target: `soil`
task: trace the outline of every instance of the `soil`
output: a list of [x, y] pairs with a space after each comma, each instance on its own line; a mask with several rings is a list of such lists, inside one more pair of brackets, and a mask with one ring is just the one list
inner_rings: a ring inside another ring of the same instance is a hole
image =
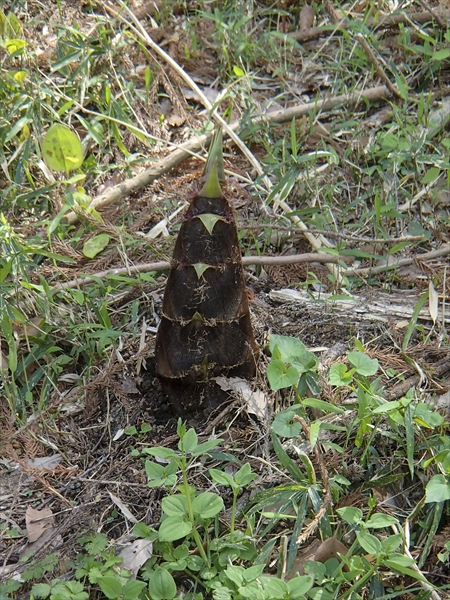
[[[92, 368], [90, 379], [81, 381], [64, 372], [51, 403], [19, 427], [12, 417], [7, 399], [0, 398], [0, 416], [4, 423], [1, 437], [0, 492], [1, 512], [22, 534], [16, 539], [0, 538], [0, 553], [4, 568], [17, 564], [29, 543], [25, 536], [25, 511], [31, 500], [35, 509], [51, 508], [57, 522], [47, 543], [37, 548], [37, 559], [53, 551], [66, 558], [77, 554], [77, 539], [83, 531], [102, 531], [117, 543], [128, 535], [132, 526], [121, 507], [125, 506], [137, 520], [156, 527], [163, 490], [148, 488], [142, 458], [133, 457], [131, 450], [148, 446], [177, 444], [176, 427], [180, 417], [196, 430], [202, 440], [214, 435], [223, 438], [222, 450], [232, 450], [241, 461], [250, 461], [258, 476], [258, 488], [275, 484], [270, 469], [257, 458], [268, 458], [269, 416], [293, 400], [288, 393], [270, 391], [264, 374], [269, 358], [262, 352], [253, 386], [266, 395], [266, 419], [260, 419], [250, 413], [244, 400], [232, 393], [219, 407], [182, 411], [168, 401], [155, 374], [154, 343], [167, 273], [156, 273], [156, 282], [146, 283], [110, 300], [119, 324], [125, 309], [137, 298], [140, 302], [139, 327], [131, 323], [127, 334], [102, 362]], [[413, 336], [406, 353], [400, 349], [405, 330], [397, 327], [399, 319], [365, 320], [336, 311], [333, 303], [314, 303], [274, 300], [270, 293], [277, 289], [302, 289], [313, 294], [339, 292], [328, 280], [329, 270], [322, 264], [246, 269], [246, 274], [255, 339], [263, 350], [271, 333], [296, 337], [317, 354], [323, 366], [323, 377], [332, 362], [345, 361], [345, 354], [358, 338], [370, 356], [379, 360], [384, 385], [392, 400], [407, 391], [385, 373], [393, 368], [406, 380], [412, 377], [424, 398], [444, 397], [450, 389], [450, 349], [440, 344], [440, 338], [429, 319], [418, 317], [423, 330]], [[114, 226], [124, 226], [128, 236], [143, 240], [141, 246], [133, 245], [133, 263], [170, 258], [180, 216], [170, 224], [171, 236], [158, 238], [158, 250], [143, 237], [167, 214], [165, 207], [187, 197], [200, 173], [203, 163], [192, 158], [132, 196], [125, 197], [102, 212], [104, 229], [115, 235]], [[189, 104], [180, 91], [181, 85], [163, 81], [171, 101], [166, 109], [170, 119], [183, 121], [185, 129], [166, 124], [162, 130], [169, 141], [181, 142], [186, 131], [202, 122], [198, 105]], [[227, 182], [234, 195], [238, 223], [241, 229], [260, 226], [266, 210], [253, 188], [230, 176]], [[59, 271], [60, 281], [123, 266], [120, 250], [113, 250], [87, 263], [80, 253], [73, 252], [78, 264]], [[409, 271], [408, 278], [393, 280], [382, 274], [367, 287], [371, 294], [408, 289], [419, 298], [424, 286], [422, 277]], [[265, 250], [269, 254], [292, 254], [311, 250], [304, 236], [299, 233], [270, 240]], [[61, 2], [65, 23], [76, 21], [84, 31], [92, 24], [83, 2]], [[250, 171], [246, 161], [229, 143], [226, 147], [226, 167], [238, 175]], [[53, 32], [38, 25], [30, 26], [29, 37], [39, 47], [54, 45]], [[61, 20], [56, 4], [45, 0], [39, 3], [39, 17], [49, 23]], [[183, 64], [191, 75], [204, 63], [204, 76], [214, 72], [215, 57], [208, 54], [194, 64]], [[54, 468], [38, 470], [31, 461], [54, 453], [63, 458]], [[92, 196], [100, 192], [100, 184], [111, 185], [111, 175], [93, 184]], [[143, 424], [151, 426], [147, 433], [130, 436], [125, 431], [133, 425], [139, 433]], [[160, 147], [152, 150], [152, 159], [168, 153], [169, 149]], [[340, 466], [330, 455], [329, 472], [339, 472]], [[323, 399], [335, 401], [323, 379]], [[45, 265], [34, 276], [49, 276], [52, 267]], [[173, 32], [170, 25], [158, 34], [168, 39]], [[182, 41], [173, 51], [182, 62]], [[141, 325], [145, 317], [145, 341], [140, 343]], [[41, 68], [46, 69], [49, 54], [41, 56]], [[355, 491], [360, 483], [360, 474], [354, 474]], [[123, 56], [123, 60], [132, 63], [137, 57]], [[35, 16], [31, 2], [27, 19]], [[197, 486], [206, 485], [198, 475]], [[313, 270], [314, 282], [306, 281]], [[144, 114], [147, 124], [154, 117]], [[364, 295], [364, 282], [357, 293]], [[112, 176], [125, 179], [124, 172]], [[111, 494], [121, 502], [114, 504]]]

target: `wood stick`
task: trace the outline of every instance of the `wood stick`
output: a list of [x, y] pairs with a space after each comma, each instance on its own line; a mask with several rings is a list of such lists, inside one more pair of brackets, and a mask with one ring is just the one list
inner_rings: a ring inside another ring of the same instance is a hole
[[[428, 10], [415, 13], [389, 15], [378, 18], [372, 18], [367, 20], [366, 27], [386, 28], [399, 26], [401, 24], [407, 24], [414, 23], [423, 24], [436, 18], [438, 24], [448, 22], [450, 18], [450, 11], [445, 9], [435, 7], [432, 15]], [[304, 31], [294, 31], [287, 34], [290, 37], [300, 43], [303, 43], [334, 32], [341, 32], [349, 28], [349, 23], [343, 20], [340, 24], [314, 28]]]
[[[337, 256], [324, 253], [303, 253], [305, 254], [277, 256], [246, 256], [242, 257], [242, 262], [244, 266], [255, 265], [287, 265], [305, 263], [335, 264], [342, 260], [342, 257]], [[94, 282], [99, 278], [104, 278], [110, 275], [131, 275], [135, 273], [158, 271], [164, 271], [170, 269], [171, 264], [167, 261], [157, 261], [159, 262], [144, 263], [125, 267], [115, 268], [96, 273], [82, 278], [78, 277], [65, 283], [55, 285], [56, 290], [61, 290], [80, 287], [86, 284]], [[429, 260], [443, 256], [450, 253], [450, 244], [445, 244], [441, 248], [419, 255], [414, 258], [409, 258], [401, 259], [395, 264], [369, 268], [359, 269], [348, 269], [342, 272], [346, 276], [359, 276], [363, 277], [395, 268], [408, 265], [413, 264], [415, 259], [425, 260]]]
[[413, 264], [415, 260], [429, 260], [450, 254], [450, 244], [444, 244], [439, 249], [418, 255], [412, 258], [408, 258], [400, 259], [394, 263], [367, 268], [351, 269], [346, 270], [343, 274], [347, 277], [350, 276], [358, 276], [363, 278], [386, 271]]
[[[111, 188], [94, 198], [90, 205], [91, 209], [100, 210], [148, 185], [175, 167], [192, 154], [208, 147], [211, 141], [213, 133], [198, 136], [181, 145], [167, 156], [138, 175]], [[285, 109], [270, 112], [265, 115], [260, 115], [252, 119], [252, 123], [256, 124], [263, 121], [283, 123], [307, 115], [311, 111], [328, 112], [340, 106], [355, 106], [365, 101], [374, 102], [388, 98], [392, 95], [386, 86], [377, 87], [314, 101]], [[71, 225], [78, 221], [79, 215], [74, 212], [70, 212], [62, 219]], [[235, 131], [240, 125], [240, 121], [236, 121], [229, 126]]]
[[[171, 265], [169, 261], [159, 261], [158, 262], [144, 263], [125, 267], [115, 268], [95, 273], [91, 276], [82, 277], [78, 277], [68, 282], [55, 285], [57, 291], [80, 287], [86, 284], [94, 282], [99, 278], [103, 279], [109, 275], [131, 275], [135, 273], [170, 270]], [[304, 263], [337, 263], [340, 257], [322, 253], [304, 253], [306, 254], [281, 256], [246, 256], [242, 257], [242, 262], [244, 266], [249, 265], [280, 265]]]

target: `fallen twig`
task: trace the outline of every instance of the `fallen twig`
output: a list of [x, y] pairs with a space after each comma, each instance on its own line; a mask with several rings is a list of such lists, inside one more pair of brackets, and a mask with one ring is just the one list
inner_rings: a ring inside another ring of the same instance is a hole
[[[209, 146], [213, 134], [209, 133], [196, 137], [181, 145], [167, 156], [138, 175], [111, 188], [94, 198], [90, 205], [91, 209], [100, 210], [148, 185], [171, 170], [193, 153]], [[376, 87], [311, 102], [301, 105], [270, 112], [264, 115], [259, 115], [250, 120], [254, 125], [262, 121], [283, 123], [307, 115], [311, 111], [328, 112], [342, 105], [355, 106], [364, 101], [373, 102], [391, 97], [390, 91], [385, 85]], [[70, 224], [77, 222], [79, 215], [73, 212], [65, 214], [64, 220]], [[235, 121], [229, 127], [235, 131], [240, 125], [240, 121]]]
[[[428, 10], [422, 12], [403, 14], [390, 15], [379, 18], [372, 18], [367, 20], [366, 27], [386, 28], [398, 26], [402, 24], [409, 24], [412, 22], [422, 24], [434, 19], [438, 22], [439, 26], [443, 27], [442, 23], [446, 23], [450, 18], [450, 11], [445, 9], [435, 7], [432, 13]], [[349, 23], [343, 20], [340, 24], [313, 28], [303, 31], [294, 31], [287, 34], [290, 37], [300, 43], [306, 42], [322, 36], [328, 35], [332, 32], [341, 32], [349, 28]]]
[[[139, 264], [127, 267], [115, 268], [107, 270], [83, 277], [78, 277], [65, 283], [54, 285], [57, 291], [76, 288], [91, 283], [96, 282], [99, 278], [102, 279], [110, 275], [128, 275], [145, 272], [162, 271], [170, 269], [171, 265], [169, 261], [161, 261], [157, 262]], [[337, 263], [340, 257], [322, 253], [304, 253], [306, 254], [281, 256], [243, 256], [242, 261], [243, 265], [279, 265], [305, 263]]]
[[437, 12], [436, 12], [435, 8], [431, 7], [427, 1], [425, 0], [419, 0], [419, 2], [429, 13], [438, 24], [441, 28], [446, 28], [447, 24], [441, 15]]
[[355, 37], [360, 44], [364, 50], [370, 62], [374, 68], [377, 74], [385, 83], [387, 87], [396, 97], [400, 98], [402, 97], [399, 91], [395, 85], [391, 82], [380, 63], [380, 61], [375, 55], [372, 49], [369, 45], [365, 37], [359, 32]]
[[425, 260], [429, 260], [450, 254], [450, 244], [445, 244], [438, 249], [410, 258], [399, 259], [394, 263], [373, 267], [354, 269], [349, 269], [345, 271], [345, 276], [358, 276], [363, 278], [372, 275], [386, 271], [392, 270], [401, 267], [410, 265], [414, 263], [416, 259]]
[[[65, 283], [57, 284], [54, 289], [60, 290], [77, 288], [104, 278], [110, 275], [131, 275], [136, 273], [160, 271], [164, 271], [170, 269], [171, 265], [169, 261], [159, 261], [157, 262], [145, 263], [124, 267], [110, 269], [82, 277], [78, 277]], [[304, 263], [311, 263], [334, 264], [342, 261], [342, 257], [325, 253], [303, 253], [305, 254], [276, 256], [246, 256], [242, 257], [242, 262], [244, 266], [253, 265], [286, 265]], [[345, 276], [358, 276], [363, 277], [399, 267], [409, 265], [414, 263], [415, 258], [408, 258], [406, 259], [400, 259], [394, 264], [362, 269], [348, 269], [344, 271]], [[420, 260], [428, 260], [440, 257], [450, 253], [450, 243], [436, 250], [419, 255]]]

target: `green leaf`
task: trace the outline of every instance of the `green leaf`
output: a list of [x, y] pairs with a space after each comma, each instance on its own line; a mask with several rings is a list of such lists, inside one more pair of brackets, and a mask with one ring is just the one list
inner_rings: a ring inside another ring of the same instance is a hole
[[149, 479], [154, 479], [161, 478], [162, 475], [164, 471], [164, 466], [155, 462], [146, 460], [148, 461], [145, 461], [145, 468], [146, 474]]
[[442, 502], [450, 499], [450, 485], [448, 481], [443, 475], [439, 474], [432, 477], [429, 481], [426, 486], [425, 503], [437, 502]]
[[42, 151], [45, 161], [50, 169], [57, 171], [61, 171], [67, 174], [74, 169], [80, 168], [83, 162], [83, 150], [78, 136], [67, 127], [61, 124], [53, 124], [45, 135], [42, 142]]
[[140, 594], [147, 585], [144, 581], [131, 580], [126, 583], [123, 587], [122, 593], [125, 600], [134, 600], [138, 598]]
[[301, 400], [301, 405], [314, 408], [321, 410], [325, 412], [329, 412], [339, 414], [343, 414], [346, 412], [339, 407], [333, 405], [328, 402], [319, 399], [313, 398], [306, 398]]
[[404, 352], [407, 348], [412, 335], [415, 329], [418, 317], [423, 306], [428, 302], [429, 298], [429, 289], [427, 289], [419, 298], [413, 310], [412, 316], [403, 340], [402, 345], [402, 349]]
[[342, 363], [334, 363], [330, 368], [328, 374], [328, 380], [329, 384], [333, 386], [340, 387], [348, 386], [353, 381], [353, 377], [354, 369], [348, 370], [346, 366]]
[[152, 448], [145, 448], [141, 451], [145, 454], [148, 454], [159, 458], [168, 459], [172, 459], [177, 458], [176, 452], [170, 448], [164, 447], [156, 447]]
[[374, 536], [364, 531], [356, 532], [357, 539], [364, 551], [374, 556], [376, 556], [380, 553], [381, 549], [381, 544], [379, 540]]
[[273, 354], [277, 347], [279, 354], [278, 358], [285, 362], [295, 366], [300, 373], [317, 369], [318, 361], [317, 357], [311, 352], [307, 351], [303, 343], [295, 337], [276, 335], [274, 334], [270, 336], [269, 347]]
[[301, 424], [293, 420], [294, 416], [296, 415], [296, 411], [292, 409], [287, 409], [280, 412], [276, 415], [272, 425], [272, 429], [278, 436], [287, 437], [296, 437], [300, 433], [301, 429]]
[[102, 233], [95, 236], [87, 240], [84, 244], [83, 249], [83, 253], [86, 257], [91, 259], [104, 250], [108, 245], [110, 240], [110, 236], [106, 233]]
[[265, 594], [265, 598], [278, 599], [282, 599], [287, 597], [288, 591], [288, 587], [287, 583], [275, 577], [263, 576], [259, 578]]
[[177, 592], [175, 581], [169, 571], [158, 566], [150, 577], [148, 588], [150, 596], [152, 600], [172, 600], [175, 596]]
[[364, 523], [364, 527], [377, 529], [380, 528], [386, 528], [398, 523], [398, 519], [392, 516], [380, 513], [374, 513], [369, 519], [369, 520]]
[[349, 361], [355, 368], [357, 373], [364, 376], [370, 376], [375, 375], [378, 369], [378, 359], [372, 359], [365, 354], [360, 352], [350, 352], [347, 357]]
[[363, 516], [361, 509], [354, 507], [345, 507], [335, 510], [343, 520], [350, 524], [355, 525], [359, 524], [362, 520]]
[[296, 368], [291, 366], [287, 368], [285, 362], [281, 360], [271, 360], [267, 368], [267, 376], [271, 389], [274, 391], [295, 385], [299, 378], [299, 373]]
[[403, 534], [396, 534], [381, 540], [382, 552], [387, 555], [394, 553], [395, 551], [403, 541]]
[[235, 474], [234, 478], [236, 483], [238, 487], [243, 487], [247, 485], [253, 481], [257, 476], [257, 474], [252, 472], [250, 463], [245, 463]]
[[187, 499], [181, 494], [175, 494], [177, 495], [166, 496], [162, 501], [161, 505], [164, 513], [169, 516], [179, 516], [181, 517], [188, 513], [188, 508]]
[[20, 50], [22, 50], [27, 47], [27, 44], [25, 40], [19, 39], [10, 39], [6, 41], [5, 40], [4, 45], [5, 47], [9, 53], [11, 55]]
[[450, 49], [446, 48], [442, 48], [444, 49], [439, 50], [431, 55], [431, 60], [434, 61], [441, 61], [445, 60], [450, 57]]
[[325, 590], [324, 588], [320, 587], [310, 588], [308, 595], [312, 600], [335, 600], [335, 595], [333, 592], [333, 594]]
[[198, 437], [194, 429], [190, 428], [180, 440], [178, 444], [179, 451], [184, 451], [185, 453], [189, 453], [193, 451], [196, 447], [198, 443]]
[[211, 468], [209, 472], [214, 482], [220, 485], [224, 485], [229, 486], [233, 488], [237, 488], [237, 487], [232, 476], [224, 472], [217, 469]]
[[18, 120], [5, 137], [3, 144], [8, 142], [17, 135], [17, 133], [21, 132], [25, 125], [26, 126], [30, 121], [31, 123], [31, 119], [27, 117], [23, 117]]
[[235, 65], [233, 67], [233, 71], [236, 76], [239, 77], [243, 77], [245, 76], [245, 72], [239, 67]]
[[117, 579], [113, 577], [108, 576], [104, 576], [99, 578], [97, 582], [101, 589], [104, 595], [109, 599], [113, 600], [118, 598], [122, 592], [122, 586], [121, 582]]
[[158, 533], [159, 540], [165, 542], [171, 542], [186, 537], [192, 530], [192, 523], [183, 519], [179, 515], [175, 516], [171, 516], [163, 520], [159, 528]]
[[421, 180], [421, 184], [426, 184], [434, 182], [439, 176], [441, 172], [441, 169], [437, 167], [431, 167], [431, 168], [427, 170], [424, 176]]
[[212, 439], [197, 445], [195, 449], [191, 451], [191, 456], [199, 456], [209, 454], [211, 450], [220, 444], [223, 440], [219, 438], [215, 439]]
[[216, 494], [212, 492], [205, 492], [195, 497], [192, 503], [192, 507], [195, 513], [204, 519], [213, 517], [219, 513], [223, 508], [224, 504], [222, 498]]
[[258, 577], [260, 577], [265, 568], [265, 564], [257, 564], [252, 566], [245, 569], [243, 577], [243, 580], [248, 583], [249, 582], [255, 581]]
[[[305, 482], [306, 479], [302, 472], [298, 467], [296, 463], [291, 459], [284, 449], [281, 443], [273, 426], [271, 434], [274, 449], [281, 464], [298, 483]], [[294, 424], [300, 426], [299, 422]], [[284, 436], [287, 437], [292, 437], [290, 436]]]
[[414, 425], [412, 415], [413, 417], [411, 404], [405, 407], [404, 415], [406, 438], [406, 447], [407, 461], [412, 480], [414, 477], [414, 463], [415, 441]]
[[47, 598], [50, 594], [52, 589], [50, 585], [42, 583], [32, 585], [31, 593], [34, 597], [39, 598]]
[[317, 442], [319, 436], [321, 423], [320, 421], [317, 421], [310, 424], [310, 439], [311, 449], [315, 449], [314, 448]]
[[436, 411], [432, 410], [428, 404], [424, 403], [420, 403], [415, 407], [413, 421], [422, 427], [426, 427], [432, 429], [439, 427], [443, 425], [445, 421], [444, 417]]
[[315, 580], [309, 575], [304, 575], [302, 576], [297, 576], [291, 579], [288, 583], [288, 590], [290, 594], [293, 599], [297, 598], [302, 595], [305, 595], [311, 588]]
[[[91, 126], [90, 123], [78, 114], [75, 114], [76, 117], [85, 128], [92, 139], [101, 147], [104, 142], [102, 134], [102, 127], [100, 123], [96, 124], [97, 129]], [[97, 130], [100, 129], [100, 131]]]
[[396, 410], [402, 407], [403, 407], [402, 403], [398, 401], [390, 401], [382, 404], [373, 409], [372, 412], [374, 414], [381, 414], [388, 413], [391, 411]]

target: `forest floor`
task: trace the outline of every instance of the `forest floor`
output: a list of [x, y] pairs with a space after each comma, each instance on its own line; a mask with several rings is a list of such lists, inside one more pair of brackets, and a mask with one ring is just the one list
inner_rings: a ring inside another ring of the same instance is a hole
[[[287, 580], [286, 571], [301, 571], [325, 538], [340, 538], [357, 556], [365, 546], [354, 549], [351, 521], [340, 519], [338, 508], [358, 507], [368, 520], [374, 511], [396, 517], [397, 534], [404, 530], [403, 552], [420, 577], [376, 554], [379, 591], [366, 587], [359, 572], [346, 582], [329, 577], [321, 587], [330, 595], [304, 597], [406, 597], [448, 597], [449, 480], [450, 322], [450, 4], [446, 2], [367, 2], [311, 4], [255, 2], [172, 2], [131, 4], [41, 0], [35, 3], [3, 2], [0, 26], [2, 82], [0, 87], [1, 177], [0, 272], [2, 333], [0, 419], [0, 598], [48, 597], [35, 583], [71, 579], [82, 535], [104, 534], [115, 552], [133, 543], [135, 523], [158, 529], [165, 486], [149, 487], [142, 449], [157, 446], [177, 448], [181, 417], [202, 441], [221, 437], [221, 449], [191, 467], [191, 484], [199, 491], [215, 489], [205, 470], [250, 464], [257, 479], [240, 492], [240, 504], [253, 514], [252, 525], [242, 517], [259, 550], [267, 549], [267, 571]], [[236, 214], [255, 337], [262, 350], [256, 379], [240, 394], [234, 381], [226, 383], [230, 399], [218, 408], [201, 407], [188, 413], [167, 400], [155, 372], [154, 346], [170, 259], [184, 210], [200, 177], [213, 129], [222, 119], [227, 190]], [[81, 139], [84, 159], [79, 169], [61, 174], [43, 161], [42, 140], [50, 124], [67, 124]], [[267, 374], [270, 336], [296, 338], [317, 358], [308, 366], [295, 354], [281, 357], [286, 369], [299, 368], [296, 382], [278, 386]], [[116, 598], [94, 579], [75, 576], [91, 598]], [[303, 433], [287, 434], [276, 414], [307, 420]], [[315, 427], [328, 435], [299, 450]], [[303, 394], [297, 382], [302, 373], [310, 377]], [[299, 468], [298, 490], [286, 492]], [[302, 502], [306, 483], [318, 491]], [[228, 511], [232, 494], [219, 487]], [[195, 591], [215, 596], [204, 581]], [[354, 353], [374, 362], [355, 365]], [[274, 492], [266, 510], [261, 493]], [[177, 588], [191, 589], [178, 575]], [[123, 559], [130, 572], [137, 565]]]

